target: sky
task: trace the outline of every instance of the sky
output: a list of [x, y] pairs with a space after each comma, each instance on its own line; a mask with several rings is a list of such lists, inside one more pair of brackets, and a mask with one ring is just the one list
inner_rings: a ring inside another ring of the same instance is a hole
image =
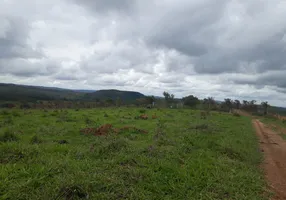
[[163, 91], [168, 91], [178, 97], [186, 96], [191, 94], [201, 98], [212, 97], [220, 101], [225, 98], [266, 101], [273, 105], [286, 106], [286, 0], [280, 0], [133, 0], [0, 0], [0, 82], [7, 83], [59, 87], [73, 89], [117, 89], [138, 91], [147, 95], [162, 96]]

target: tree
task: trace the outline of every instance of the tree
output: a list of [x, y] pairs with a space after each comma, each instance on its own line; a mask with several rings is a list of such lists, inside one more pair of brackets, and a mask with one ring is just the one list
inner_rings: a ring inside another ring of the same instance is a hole
[[174, 97], [176, 97], [172, 94], [167, 93], [169, 92], [164, 91], [163, 94], [164, 97], [167, 104], [173, 103], [174, 101]]
[[264, 115], [267, 115], [268, 113], [268, 109], [269, 105], [267, 101], [263, 102], [261, 104], [264, 110]]
[[229, 112], [232, 112], [232, 100], [228, 98], [226, 99], [224, 99], [224, 103], [227, 107], [229, 110]]
[[216, 103], [213, 97], [207, 97], [209, 98], [205, 98], [203, 101], [203, 104], [206, 105], [207, 105], [208, 110], [210, 110], [212, 106], [216, 104]]
[[122, 99], [119, 97], [117, 97], [116, 100], [116, 106], [118, 107], [122, 105]]
[[152, 106], [155, 101], [155, 97], [153, 96], [148, 96], [147, 95], [146, 100], [148, 104], [152, 104]]
[[236, 109], [240, 109], [241, 105], [240, 101], [239, 100], [235, 100], [234, 103]]
[[107, 106], [111, 106], [114, 105], [114, 100], [110, 98], [108, 99], [106, 99], [105, 102], [107, 105]]
[[183, 97], [182, 100], [184, 104], [185, 105], [193, 107], [200, 103], [199, 99], [196, 97], [192, 95], [188, 95], [190, 96]]

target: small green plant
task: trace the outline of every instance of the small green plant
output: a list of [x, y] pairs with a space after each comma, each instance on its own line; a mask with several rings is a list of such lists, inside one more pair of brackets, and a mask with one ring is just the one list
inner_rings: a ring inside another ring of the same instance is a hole
[[13, 111], [12, 114], [14, 117], [20, 117], [21, 116], [19, 112], [17, 111]]
[[139, 113], [143, 114], [147, 112], [146, 111], [145, 109], [141, 109], [140, 108]]
[[30, 139], [30, 143], [33, 144], [39, 144], [43, 143], [43, 140], [38, 137], [40, 136], [35, 135], [31, 137], [33, 138]]
[[70, 200], [75, 199], [88, 199], [88, 196], [87, 192], [84, 191], [83, 188], [77, 185], [72, 185], [74, 186], [70, 186], [64, 187], [60, 189], [58, 197], [55, 199], [64, 199], [62, 198]]
[[1, 113], [1, 115], [9, 115], [10, 113], [6, 110], [2, 110]]
[[6, 125], [10, 125], [14, 124], [13, 118], [11, 116], [7, 116], [3, 121], [3, 124]]
[[234, 112], [233, 115], [233, 116], [238, 117], [242, 116], [238, 113]]
[[20, 139], [15, 135], [16, 134], [10, 131], [6, 131], [3, 135], [0, 135], [0, 142], [10, 142], [17, 141]]
[[94, 124], [94, 120], [90, 119], [87, 115], [85, 118], [85, 123], [88, 125]]

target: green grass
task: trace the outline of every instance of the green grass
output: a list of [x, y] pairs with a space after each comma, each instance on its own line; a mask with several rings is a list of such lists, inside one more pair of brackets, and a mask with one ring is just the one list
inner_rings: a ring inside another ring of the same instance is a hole
[[[189, 110], [148, 110], [125, 108], [114, 108], [110, 109], [54, 110], [43, 111], [39, 110], [27, 111], [4, 111], [0, 116], [0, 133], [2, 138], [5, 134], [15, 139], [0, 141], [0, 199], [42, 199], [150, 199], [175, 199], [206, 200], [221, 199], [244, 200], [267, 199], [263, 196], [265, 187], [263, 175], [259, 169], [261, 155], [250, 119], [245, 117], [237, 117], [227, 114], [212, 113], [207, 120], [200, 119], [200, 112]], [[148, 134], [140, 134], [133, 131], [126, 131], [117, 135], [102, 136], [84, 135], [79, 130], [86, 127], [97, 127], [107, 122], [118, 128], [131, 125], [148, 131]], [[158, 119], [138, 120], [133, 118], [143, 113], [149, 116], [157, 114]], [[67, 143], [59, 144], [64, 139]]]

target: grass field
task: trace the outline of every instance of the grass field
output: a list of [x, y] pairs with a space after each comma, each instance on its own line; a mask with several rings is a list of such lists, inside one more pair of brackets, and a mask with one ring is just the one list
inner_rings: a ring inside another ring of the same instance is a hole
[[[30, 111], [12, 110], [0, 110], [0, 199], [18, 200], [23, 199], [111, 199], [182, 199], [207, 200], [218, 199], [247, 200], [264, 199], [265, 182], [262, 174], [258, 167], [261, 160], [261, 155], [250, 119], [246, 117], [238, 117], [228, 114], [213, 113], [206, 119], [201, 119], [200, 111], [184, 110], [144, 110], [129, 108], [111, 108], [113, 109], [59, 110], [34, 110]], [[107, 136], [97, 136], [81, 133], [80, 130], [87, 127], [96, 127], [108, 123], [117, 129], [127, 126], [131, 126], [148, 131], [148, 133], [141, 133], [134, 129], [111, 133]], [[133, 119], [145, 112], [149, 116], [148, 120]], [[149, 117], [156, 115], [156, 120]]]

